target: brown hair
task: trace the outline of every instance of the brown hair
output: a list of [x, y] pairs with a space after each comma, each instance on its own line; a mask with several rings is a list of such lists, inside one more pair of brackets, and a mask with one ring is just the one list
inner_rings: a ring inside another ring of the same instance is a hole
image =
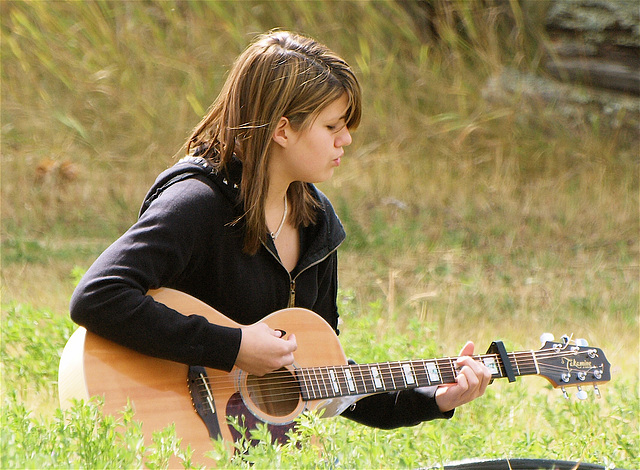
[[[235, 155], [243, 164], [240, 197], [244, 205], [245, 233], [244, 250], [248, 253], [255, 253], [267, 231], [264, 213], [264, 205], [269, 183], [267, 176], [267, 167], [274, 130], [281, 117], [287, 117], [296, 130], [306, 129], [321, 110], [345, 93], [349, 101], [345, 125], [351, 129], [358, 127], [361, 115], [361, 92], [357, 79], [348, 64], [325, 46], [312, 39], [285, 31], [273, 31], [260, 36], [238, 57], [220, 93], [208, 112], [195, 129], [187, 143], [187, 153], [196, 148], [205, 149], [203, 155], [220, 170], [224, 170]], [[290, 185], [288, 192], [291, 203], [291, 218], [296, 226], [305, 226], [315, 222], [317, 202], [304, 182], [295, 182]]]

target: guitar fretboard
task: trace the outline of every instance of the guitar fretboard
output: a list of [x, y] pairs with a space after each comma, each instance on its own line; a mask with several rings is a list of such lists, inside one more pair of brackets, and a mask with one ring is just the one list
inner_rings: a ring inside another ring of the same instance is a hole
[[[402, 390], [420, 387], [455, 383], [457, 374], [456, 357], [427, 360], [418, 360], [349, 365], [329, 366], [296, 369], [296, 375], [301, 389], [302, 397], [304, 401]], [[538, 373], [534, 352], [520, 352], [508, 354], [511, 366], [516, 376], [527, 375], [534, 375]], [[480, 355], [473, 358], [483, 363], [491, 370], [493, 378], [507, 377], [501, 359], [495, 354]]]

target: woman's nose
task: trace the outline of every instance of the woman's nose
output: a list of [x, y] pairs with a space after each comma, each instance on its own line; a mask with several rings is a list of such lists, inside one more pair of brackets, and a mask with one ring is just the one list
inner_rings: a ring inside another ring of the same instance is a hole
[[336, 147], [341, 147], [350, 145], [352, 142], [352, 138], [349, 129], [345, 126], [336, 141]]

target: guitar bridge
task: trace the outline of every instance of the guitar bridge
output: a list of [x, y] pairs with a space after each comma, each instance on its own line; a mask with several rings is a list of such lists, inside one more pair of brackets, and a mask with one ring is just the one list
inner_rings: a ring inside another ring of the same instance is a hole
[[220, 437], [221, 433], [214, 400], [213, 395], [209, 386], [208, 377], [205, 368], [200, 366], [189, 366], [187, 381], [193, 405], [197, 413], [203, 421], [208, 431], [211, 438], [216, 439]]

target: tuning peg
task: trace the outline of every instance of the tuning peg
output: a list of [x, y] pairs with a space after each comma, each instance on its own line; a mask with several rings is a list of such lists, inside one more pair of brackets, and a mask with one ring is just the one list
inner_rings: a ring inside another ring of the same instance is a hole
[[550, 342], [554, 341], [554, 336], [552, 333], [546, 332], [540, 336], [540, 341], [543, 346], [546, 342]]
[[565, 387], [561, 387], [561, 390], [564, 396], [564, 398], [568, 400], [569, 399], [569, 395], [566, 390]]
[[561, 340], [562, 340], [564, 344], [568, 344], [568, 342], [570, 341], [571, 337], [565, 334], [566, 335], [562, 335]]
[[594, 384], [594, 391], [597, 398], [601, 398], [602, 397], [598, 386], [597, 387], [597, 383], [595, 386]]
[[582, 389], [579, 385], [577, 388], [577, 390], [576, 397], [581, 400], [583, 400], [587, 398], [587, 392], [583, 390]]
[[586, 339], [582, 338], [579, 338], [575, 340], [575, 343], [577, 346], [584, 347], [588, 346], [588, 343]]

